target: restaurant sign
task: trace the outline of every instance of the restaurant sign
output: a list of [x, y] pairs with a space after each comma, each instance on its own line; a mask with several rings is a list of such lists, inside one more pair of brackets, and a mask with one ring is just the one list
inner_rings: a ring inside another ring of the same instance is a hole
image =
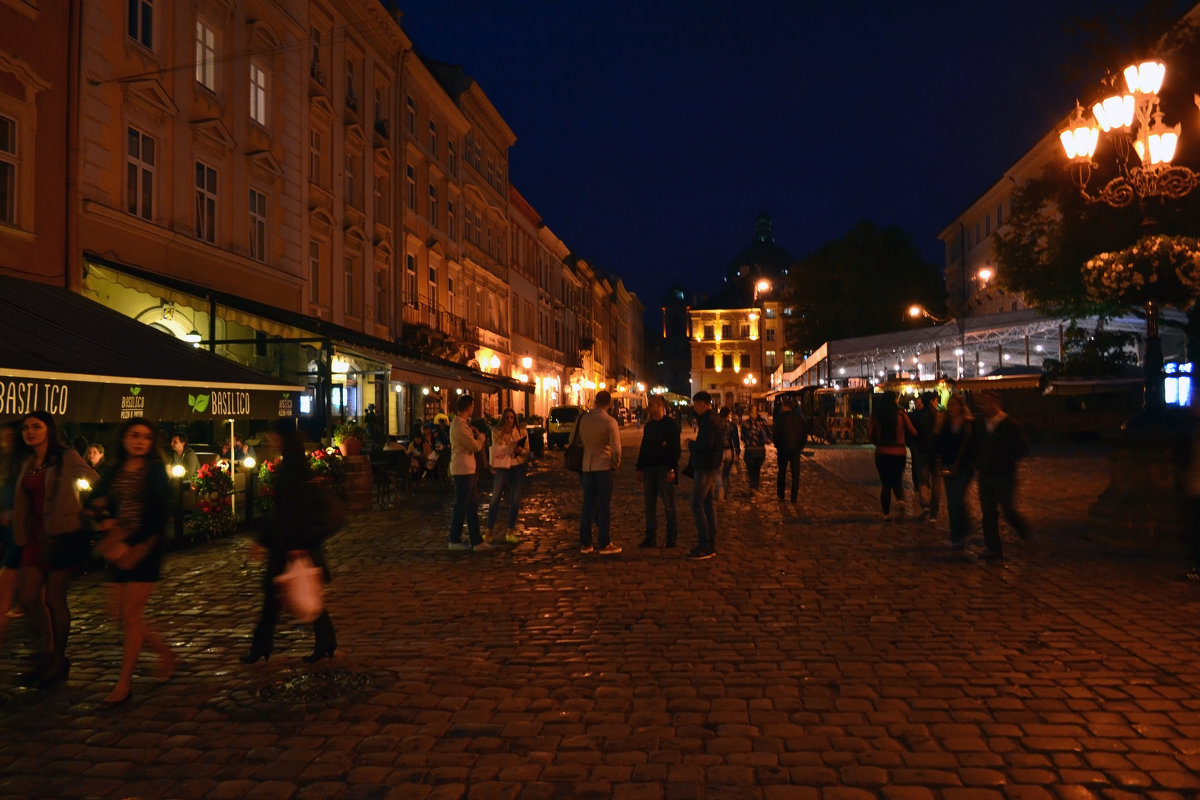
[[163, 381], [137, 382], [116, 378], [107, 379], [92, 376], [18, 375], [0, 373], [0, 419], [18, 418], [34, 411], [45, 411], [61, 421], [106, 423], [134, 417], [143, 417], [156, 421], [182, 421], [240, 419], [264, 420], [294, 416], [297, 389], [277, 386], [185, 385]]

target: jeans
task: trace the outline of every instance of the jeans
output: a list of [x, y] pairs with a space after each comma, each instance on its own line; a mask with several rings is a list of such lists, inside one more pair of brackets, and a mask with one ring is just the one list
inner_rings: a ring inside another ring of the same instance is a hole
[[695, 469], [691, 499], [691, 509], [695, 520], [698, 537], [697, 547], [702, 550], [715, 549], [715, 541], [717, 533], [717, 525], [714, 500], [716, 489], [717, 478], [720, 468], [709, 470]]
[[[918, 504], [924, 509], [928, 511], [930, 516], [936, 518], [940, 504], [940, 484], [935, 473], [938, 463], [937, 456], [931, 453], [923, 453], [913, 450], [911, 454], [912, 463], [911, 467], [914, 492]], [[922, 486], [928, 487], [928, 502], [923, 498], [921, 490]]]
[[451, 521], [450, 538], [451, 543], [461, 543], [463, 522], [466, 522], [471, 545], [479, 545], [482, 541], [478, 509], [479, 502], [478, 497], [477, 478], [476, 474], [452, 475], [455, 493], [455, 498]]
[[746, 449], [744, 457], [749, 487], [752, 491], [757, 491], [759, 487], [762, 466], [765, 460], [765, 450], [757, 450], [753, 451]]
[[657, 521], [657, 503], [660, 496], [663, 503], [666, 521], [666, 540], [669, 546], [676, 542], [678, 529], [674, 485], [667, 477], [672, 467], [647, 467], [642, 470], [642, 475], [645, 515], [645, 542], [654, 543], [656, 539]]
[[777, 481], [777, 494], [780, 499], [784, 499], [787, 476], [789, 465], [791, 469], [790, 497], [793, 502], [797, 500], [799, 484], [801, 455], [799, 451], [791, 454], [783, 453], [777, 453], [778, 468]]
[[730, 484], [730, 477], [732, 469], [735, 463], [735, 457], [732, 449], [726, 449], [723, 453], [723, 458], [722, 465], [718, 479], [718, 490], [722, 498], [727, 497]]
[[507, 517], [509, 531], [516, 527], [520, 506], [522, 482], [527, 469], [524, 463], [507, 468], [495, 469], [493, 486], [489, 506], [487, 528], [490, 532], [494, 527], [499, 516], [500, 502], [502, 492], [507, 485], [509, 506]]
[[610, 532], [611, 502], [613, 486], [613, 474], [611, 470], [585, 471], [581, 473], [581, 483], [583, 491], [583, 503], [580, 519], [580, 541], [581, 547], [591, 546], [591, 531], [594, 519], [597, 529], [597, 546], [602, 549], [610, 544]]
[[881, 502], [882, 510], [885, 515], [890, 513], [891, 498], [893, 494], [898, 501], [904, 501], [903, 474], [907, 459], [906, 455], [898, 455], [882, 454], [875, 452], [875, 464], [881, 483]]
[[965, 506], [966, 493], [972, 478], [972, 469], [968, 467], [958, 469], [953, 475], [948, 475], [944, 477], [945, 490], [951, 537], [952, 543], [957, 543], [965, 540], [969, 531], [969, 522]]
[[1002, 545], [999, 533], [999, 519], [1001, 512], [1009, 524], [1023, 537], [1028, 535], [1029, 525], [1022, 515], [1015, 509], [1014, 500], [1016, 484], [1015, 476], [986, 478], [980, 474], [978, 482], [978, 492], [981, 509], [981, 524], [986, 548], [998, 553], [1002, 551]]

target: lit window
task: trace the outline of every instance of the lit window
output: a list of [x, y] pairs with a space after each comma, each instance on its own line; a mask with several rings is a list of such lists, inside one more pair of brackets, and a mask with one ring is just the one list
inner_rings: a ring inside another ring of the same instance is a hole
[[215, 243], [217, 200], [217, 174], [215, 169], [197, 161], [195, 165], [196, 181], [196, 236], [203, 241]]
[[703, 339], [710, 340], [714, 339], [714, 324], [705, 324], [703, 327]]
[[259, 64], [251, 63], [250, 68], [250, 118], [261, 125], [267, 125], [267, 73]]
[[195, 54], [195, 71], [196, 81], [211, 91], [216, 91], [215, 67], [216, 59], [216, 35], [214, 30], [201, 20], [197, 20], [196, 25]]

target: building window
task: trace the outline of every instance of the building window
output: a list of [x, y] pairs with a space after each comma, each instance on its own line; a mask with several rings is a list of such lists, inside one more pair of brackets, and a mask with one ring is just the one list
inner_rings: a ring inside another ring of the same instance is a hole
[[357, 179], [357, 154], [348, 152], [344, 156], [344, 180], [345, 201], [355, 205], [359, 205], [359, 185]]
[[310, 59], [310, 76], [319, 84], [324, 85], [324, 78], [321, 65], [321, 31], [317, 28], [313, 26], [310, 30], [311, 57]]
[[732, 369], [733, 365], [733, 354], [724, 354], [722, 357], [722, 367], [725, 369]]
[[984, 222], [985, 229], [984, 232], [985, 237], [990, 236], [991, 234], [991, 218], [990, 213], [989, 215], [985, 215]]
[[769, 327], [765, 329], [765, 340], [768, 342], [775, 342], [775, 328]]
[[406, 191], [407, 205], [409, 209], [415, 212], [417, 209], [417, 190], [414, 166], [410, 165], [406, 165]]
[[375, 317], [378, 322], [388, 322], [388, 307], [387, 270], [381, 269], [375, 271]]
[[155, 166], [155, 142], [153, 138], [131, 127], [127, 132], [127, 212], [150, 221], [153, 217], [153, 197]]
[[217, 186], [217, 174], [215, 169], [197, 161], [195, 165], [196, 205], [196, 237], [209, 243], [215, 243], [216, 236]]
[[429, 148], [432, 155], [435, 159], [437, 158], [438, 148], [438, 127], [436, 122], [431, 120], [429, 123]]
[[216, 59], [216, 32], [203, 21], [198, 19], [196, 23], [195, 56], [195, 69], [196, 81], [212, 92], [216, 91], [215, 67]]
[[750, 355], [746, 353], [742, 353], [740, 356], [740, 367], [744, 369], [751, 367], [751, 362]]
[[311, 182], [320, 185], [322, 173], [322, 137], [320, 132], [316, 130], [310, 130], [310, 145], [309, 149], [310, 163], [309, 169]]
[[431, 307], [437, 308], [439, 299], [438, 282], [438, 274], [437, 269], [433, 267], [429, 267], [428, 272], [428, 293]]
[[383, 171], [375, 174], [374, 183], [374, 197], [375, 215], [377, 220], [385, 224], [390, 224], [389, 218], [390, 212], [388, 182], [388, 176]]
[[456, 235], [456, 216], [454, 203], [448, 201], [447, 206], [447, 233], [451, 240], [455, 239]]
[[346, 64], [346, 91], [345, 102], [347, 107], [354, 111], [358, 111], [358, 101], [356, 89], [356, 76], [359, 70], [358, 61], [351, 59], [347, 59]]
[[740, 338], [745, 339], [749, 338], [750, 334], [750, 326], [748, 322], [740, 323]]
[[358, 316], [361, 310], [357, 289], [360, 283], [358, 279], [360, 256], [356, 254], [347, 254], [344, 258], [344, 308], [347, 315]]
[[314, 304], [320, 304], [320, 280], [321, 274], [320, 269], [321, 255], [319, 242], [312, 240], [309, 247], [309, 266], [310, 302]]
[[451, 175], [456, 175], [457, 171], [457, 157], [455, 144], [450, 140], [447, 144], [447, 166], [448, 170]]
[[428, 218], [431, 225], [437, 228], [438, 222], [438, 195], [436, 186], [432, 184], [428, 188], [429, 198]]
[[267, 73], [261, 66], [255, 63], [250, 63], [250, 116], [252, 120], [263, 126], [267, 126]]
[[767, 319], [773, 319], [776, 317], [775, 308], [773, 307], [766, 307], [764, 310], [764, 317]]
[[978, 243], [982, 241], [981, 232], [981, 225], [978, 221], [975, 226], [975, 242]]
[[996, 216], [996, 224], [998, 229], [1003, 226], [1003, 204], [1001, 203], [997, 205]]
[[412, 307], [418, 307], [417, 273], [416, 258], [414, 254], [406, 254], [405, 285], [405, 302]]
[[722, 324], [722, 338], [727, 340], [732, 338], [732, 327], [730, 323]]
[[262, 262], [266, 262], [267, 198], [265, 194], [253, 189], [249, 189], [249, 207], [250, 237], [249, 241], [250, 257], [255, 260]]
[[704, 364], [705, 368], [710, 370], [715, 368], [715, 356], [712, 354], [708, 354], [704, 356]]
[[764, 360], [766, 368], [773, 369], [776, 365], [776, 351], [772, 350], [766, 350], [764, 354]]
[[152, 30], [153, 26], [153, 0], [128, 0], [128, 17], [127, 32], [129, 37], [147, 49], [153, 50]]
[[703, 338], [706, 340], [710, 340], [714, 339], [714, 325], [710, 323], [708, 324], [704, 324], [703, 329]]
[[406, 96], [406, 126], [410, 134], [416, 136], [417, 114], [416, 104], [414, 98], [410, 96]]
[[16, 219], [16, 202], [18, 162], [17, 152], [17, 125], [16, 120], [0, 115], [0, 223], [15, 225]]

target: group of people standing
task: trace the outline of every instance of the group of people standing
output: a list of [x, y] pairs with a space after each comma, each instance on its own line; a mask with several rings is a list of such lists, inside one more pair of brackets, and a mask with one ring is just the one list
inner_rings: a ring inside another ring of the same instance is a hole
[[[895, 392], [878, 393], [867, 434], [875, 449], [875, 463], [881, 486], [881, 508], [885, 521], [905, 518], [903, 477], [907, 458], [911, 450], [912, 480], [918, 517], [933, 520], [938, 516], [941, 495], [945, 495], [952, 547], [963, 548], [971, 530], [965, 504], [972, 479], [976, 480], [985, 548], [980, 557], [987, 560], [1003, 559], [1003, 545], [999, 532], [999, 520], [1002, 515], [1022, 539], [1032, 538], [1031, 526], [1015, 506], [1017, 461], [1025, 455], [1029, 447], [1019, 425], [1005, 413], [999, 391], [981, 391], [976, 398], [978, 416], [972, 412], [965, 395], [955, 391], [947, 397], [945, 407], [940, 409], [936, 392], [921, 394], [911, 412], [899, 409]], [[897, 512], [891, 511], [894, 498]]]

